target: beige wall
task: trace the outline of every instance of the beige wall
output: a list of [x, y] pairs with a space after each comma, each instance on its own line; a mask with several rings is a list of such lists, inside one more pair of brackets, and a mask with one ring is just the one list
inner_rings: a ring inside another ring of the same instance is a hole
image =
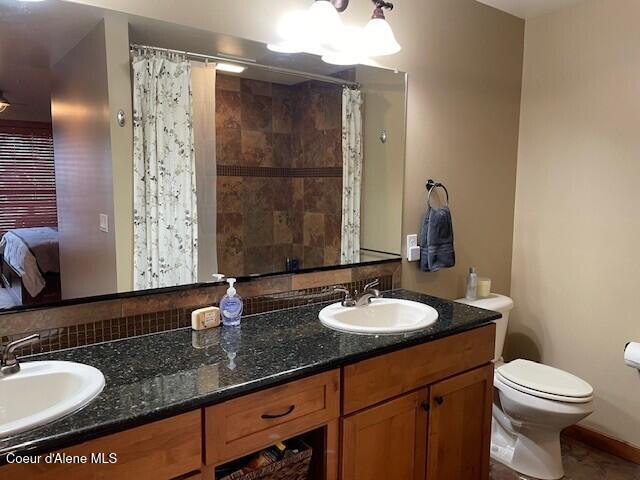
[[[74, 298], [132, 290], [132, 240], [133, 234], [131, 89], [129, 59], [128, 24], [126, 18], [108, 14], [100, 23], [53, 67], [52, 116], [56, 170], [56, 179], [60, 236], [60, 250], [62, 298]], [[128, 121], [124, 128], [117, 125], [116, 115], [118, 109], [124, 109]], [[106, 214], [109, 218], [109, 232], [99, 230], [99, 214]]]
[[[403, 235], [417, 232], [425, 203], [425, 181], [431, 177], [445, 182], [451, 193], [458, 260], [456, 268], [434, 274], [419, 273], [415, 264], [404, 264], [403, 285], [409, 288], [452, 298], [462, 294], [466, 269], [473, 263], [483, 275], [493, 277], [495, 289], [508, 294], [510, 283], [513, 213], [524, 25], [523, 21], [472, 0], [404, 0], [388, 16], [403, 50], [399, 54], [381, 60], [382, 65], [408, 72], [408, 114], [403, 225]], [[241, 0], [230, 2], [219, 0], [185, 0], [176, 9], [174, 0], [82, 0], [77, 2], [89, 4], [264, 42], [275, 41], [275, 20], [280, 13], [301, 6], [300, 0]], [[372, 5], [367, 1], [353, 1], [344, 15], [346, 22], [363, 24], [371, 17]]]
[[403, 286], [420, 291], [451, 298], [462, 296], [467, 268], [474, 264], [480, 274], [492, 278], [495, 292], [509, 293], [510, 279], [513, 217], [524, 25], [522, 21], [474, 1], [458, 0], [420, 0], [409, 7], [403, 3], [397, 9], [405, 18], [400, 31], [405, 49], [400, 67], [409, 73], [407, 140], [404, 203], [404, 234], [417, 233], [424, 213], [426, 199], [425, 182], [430, 178], [443, 182], [449, 190], [453, 218], [457, 264], [455, 268], [428, 275], [419, 271], [416, 264], [405, 264], [403, 270]]
[[[116, 292], [116, 260], [113, 221], [114, 207], [113, 198], [108, 87], [106, 60], [105, 31], [104, 21], [97, 26], [53, 67], [52, 110], [59, 233], [62, 298], [75, 298]], [[109, 233], [102, 232], [99, 228], [99, 214], [109, 215]]]
[[515, 308], [507, 342], [508, 355], [525, 355], [577, 374], [593, 385], [596, 393], [595, 413], [583, 422], [586, 426], [640, 446], [640, 377], [637, 372], [623, 365], [622, 352], [626, 341], [640, 341], [640, 321], [637, 308], [640, 224], [640, 190], [637, 183], [640, 178], [640, 32], [636, 24], [640, 15], [640, 3], [636, 0], [589, 1], [574, 8], [528, 21], [526, 29], [524, 75], [517, 185], [512, 285]]
[[[113, 190], [114, 212], [113, 224], [115, 233], [117, 280], [117, 292], [127, 292], [133, 290], [133, 143], [131, 73], [129, 55], [129, 27], [126, 17], [114, 14], [105, 16], [106, 59], [107, 63], [109, 107], [111, 113], [110, 120], [110, 132], [113, 178]], [[120, 127], [117, 122], [117, 113], [120, 109], [124, 111], [126, 120], [124, 127]]]

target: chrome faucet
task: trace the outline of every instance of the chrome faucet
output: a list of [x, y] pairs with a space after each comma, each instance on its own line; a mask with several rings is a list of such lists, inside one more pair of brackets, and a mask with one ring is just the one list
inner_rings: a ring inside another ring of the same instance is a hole
[[341, 305], [344, 307], [352, 307], [356, 306], [356, 301], [353, 297], [350, 290], [345, 287], [342, 286], [334, 288], [334, 293], [343, 293], [344, 297], [342, 301], [341, 300]]
[[363, 292], [359, 295], [357, 291], [355, 293], [356, 301], [355, 299], [356, 306], [368, 305], [373, 298], [380, 298], [381, 294], [379, 290], [374, 288], [374, 287], [378, 286], [380, 282], [379, 279], [377, 279], [365, 285]]
[[7, 344], [0, 360], [0, 374], [4, 376], [14, 374], [20, 372], [20, 366], [15, 351], [18, 348], [38, 341], [40, 338], [40, 334], [34, 334], [27, 337], [16, 340]]
[[379, 279], [374, 280], [365, 286], [363, 291], [360, 295], [356, 289], [353, 294], [348, 288], [341, 286], [335, 288], [333, 292], [340, 293], [344, 293], [344, 297], [340, 304], [344, 307], [353, 307], [367, 305], [371, 303], [371, 299], [381, 297], [381, 292], [373, 287], [379, 285]]

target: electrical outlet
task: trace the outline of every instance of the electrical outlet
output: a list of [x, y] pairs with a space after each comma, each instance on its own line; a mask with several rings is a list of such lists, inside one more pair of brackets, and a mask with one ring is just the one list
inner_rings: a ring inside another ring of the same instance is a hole
[[99, 214], [99, 227], [100, 231], [107, 233], [108, 233], [109, 229], [108, 222], [108, 215], [104, 214]]
[[411, 262], [420, 260], [420, 248], [418, 245], [418, 234], [407, 235], [406, 242], [406, 252], [407, 260]]

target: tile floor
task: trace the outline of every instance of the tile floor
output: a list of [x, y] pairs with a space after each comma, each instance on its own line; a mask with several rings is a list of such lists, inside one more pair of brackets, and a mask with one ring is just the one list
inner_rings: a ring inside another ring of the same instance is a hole
[[[619, 458], [591, 448], [573, 439], [563, 437], [563, 453], [565, 472], [564, 480], [640, 480], [640, 466]], [[491, 480], [528, 480], [528, 478], [514, 472], [503, 465], [492, 461], [491, 474]]]

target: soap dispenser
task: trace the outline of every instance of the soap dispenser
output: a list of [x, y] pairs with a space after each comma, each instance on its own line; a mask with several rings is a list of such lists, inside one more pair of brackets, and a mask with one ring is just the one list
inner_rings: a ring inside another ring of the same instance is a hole
[[243, 308], [243, 303], [241, 297], [237, 295], [234, 285], [237, 280], [234, 278], [228, 278], [227, 281], [229, 285], [226, 294], [222, 299], [220, 303], [220, 308], [223, 326], [236, 326], [240, 325]]
[[469, 273], [467, 277], [466, 288], [466, 293], [465, 298], [468, 300], [473, 300], [477, 299], [477, 288], [478, 282], [476, 270], [473, 266], [469, 269]]

